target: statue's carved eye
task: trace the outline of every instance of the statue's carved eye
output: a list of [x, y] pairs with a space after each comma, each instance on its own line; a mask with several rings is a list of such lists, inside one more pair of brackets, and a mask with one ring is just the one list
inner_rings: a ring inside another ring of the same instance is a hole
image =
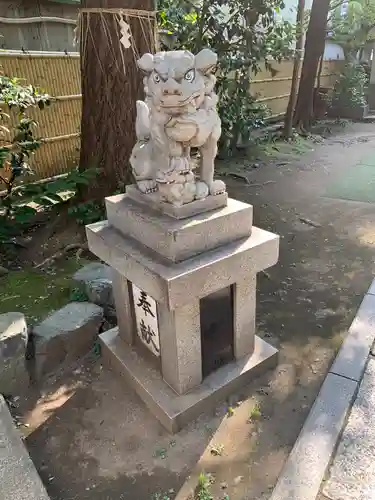
[[195, 78], [195, 71], [194, 69], [190, 69], [189, 72], [188, 70], [184, 76], [184, 79], [189, 82], [192, 82]]
[[161, 78], [158, 73], [155, 72], [153, 75], [153, 79], [156, 84], [160, 83], [161, 79]]

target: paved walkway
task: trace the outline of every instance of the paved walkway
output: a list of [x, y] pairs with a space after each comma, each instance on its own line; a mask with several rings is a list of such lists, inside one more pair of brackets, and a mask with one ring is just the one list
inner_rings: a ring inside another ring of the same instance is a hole
[[322, 499], [327, 498], [331, 500], [373, 500], [375, 496], [375, 462], [374, 458], [375, 442], [375, 360], [372, 356], [369, 361], [356, 399], [345, 428], [335, 457], [329, 472], [327, 480], [322, 489], [323, 494]]
[[[375, 279], [359, 308], [334, 362], [331, 366], [318, 395], [284, 467], [270, 500], [323, 500], [328, 498], [332, 500], [371, 500], [375, 496], [352, 495], [353, 491], [367, 491], [375, 470], [375, 466], [371, 471], [371, 458], [370, 450], [375, 446], [375, 431], [367, 432], [371, 427], [371, 414], [375, 408], [375, 394], [371, 394], [375, 385], [375, 360], [369, 359], [375, 336]], [[350, 492], [349, 496], [342, 495], [342, 491]], [[323, 482], [329, 470], [328, 481]], [[340, 442], [336, 456], [335, 451]]]

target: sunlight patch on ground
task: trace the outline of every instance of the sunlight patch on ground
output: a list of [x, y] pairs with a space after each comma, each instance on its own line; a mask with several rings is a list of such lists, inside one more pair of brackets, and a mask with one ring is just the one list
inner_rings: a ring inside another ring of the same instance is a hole
[[33, 409], [31, 409], [24, 421], [26, 427], [22, 428], [23, 434], [27, 437], [50, 418], [74, 395], [77, 388], [73, 385], [66, 385], [64, 384], [56, 389], [55, 391], [41, 397]]
[[362, 245], [368, 246], [372, 247], [375, 246], [375, 224], [364, 227], [358, 228], [357, 233], [359, 241]]

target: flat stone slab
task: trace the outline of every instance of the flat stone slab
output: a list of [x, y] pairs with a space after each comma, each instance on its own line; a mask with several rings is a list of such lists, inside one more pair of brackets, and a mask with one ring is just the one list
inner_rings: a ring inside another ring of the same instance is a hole
[[187, 204], [177, 207], [169, 203], [161, 202], [157, 193], [145, 194], [141, 193], [135, 184], [126, 187], [126, 194], [135, 201], [142, 203], [148, 206], [159, 213], [166, 214], [176, 219], [182, 219], [195, 216], [205, 212], [221, 208], [226, 206], [228, 199], [227, 193], [225, 193], [213, 196], [209, 196], [202, 200], [197, 200]]
[[28, 453], [15, 426], [3, 397], [0, 394], [0, 500], [49, 500], [49, 497]]
[[354, 397], [357, 386], [357, 382], [329, 373], [326, 378], [297, 440], [280, 475], [270, 500], [315, 500], [318, 493], [325, 473]]
[[358, 382], [361, 380], [368, 358], [369, 352], [375, 338], [375, 295], [368, 293], [364, 298], [362, 302], [355, 318], [350, 327], [347, 335], [333, 364], [329, 372], [349, 378]]
[[103, 321], [103, 308], [88, 302], [72, 302], [51, 315], [33, 329], [33, 334], [35, 350], [35, 377], [39, 378], [44, 374], [51, 372], [63, 363], [71, 363], [88, 352], [92, 347], [94, 342], [98, 335], [100, 327]]
[[353, 407], [343, 434], [326, 483], [323, 489], [323, 494], [332, 500], [374, 500], [375, 496], [375, 371], [375, 360], [370, 358]]
[[125, 236], [130, 237], [150, 248], [162, 256], [174, 262], [180, 262], [204, 252], [221, 246], [251, 235], [253, 216], [253, 207], [248, 204], [229, 198], [227, 206], [200, 214], [196, 216], [177, 220], [169, 216], [156, 212], [146, 205], [135, 201], [126, 194], [113, 196], [106, 199], [107, 216], [109, 224], [117, 229]]
[[179, 263], [168, 262], [153, 251], [133, 240], [122, 235], [105, 221], [86, 226], [86, 232], [90, 250], [143, 291], [149, 294], [156, 301], [165, 303], [170, 310], [176, 309], [196, 298], [201, 298], [242, 280], [247, 276], [251, 276], [277, 263], [279, 251], [279, 237], [272, 233], [265, 231], [254, 226], [250, 237], [220, 247]]
[[29, 377], [25, 365], [25, 355], [28, 336], [27, 326], [25, 317], [22, 313], [16, 312], [8, 312], [10, 313], [0, 314], [0, 393], [11, 395], [28, 385]]
[[213, 409], [220, 401], [269, 369], [276, 366], [278, 357], [278, 351], [258, 337], [255, 337], [255, 346], [254, 353], [239, 360], [228, 364], [209, 375], [198, 387], [183, 395], [179, 395], [175, 392], [165, 383], [159, 370], [146, 359], [140, 356], [136, 350], [125, 343], [119, 335], [118, 327], [103, 333], [99, 336], [102, 348], [102, 355], [105, 363], [119, 373], [124, 379], [137, 393], [145, 404], [168, 431], [174, 433], [179, 431], [182, 427], [202, 413]]

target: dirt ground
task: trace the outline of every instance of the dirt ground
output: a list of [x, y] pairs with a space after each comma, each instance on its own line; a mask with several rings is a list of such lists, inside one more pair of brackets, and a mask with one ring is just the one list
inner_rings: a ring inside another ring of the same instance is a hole
[[[373, 277], [375, 266], [375, 205], [324, 198], [325, 188], [338, 176], [375, 150], [375, 124], [357, 124], [342, 130], [340, 134], [316, 145], [313, 151], [295, 157], [285, 156], [258, 168], [244, 167], [245, 161], [221, 164], [220, 173], [245, 172], [250, 182], [230, 176], [225, 179], [231, 196], [254, 205], [255, 224], [281, 235], [280, 263], [266, 273], [259, 275], [258, 298], [258, 334], [280, 349], [280, 362], [277, 369], [256, 380], [243, 391], [221, 405], [211, 414], [205, 415], [175, 436], [169, 435], [146, 410], [135, 394], [114, 374], [102, 368], [100, 358], [90, 357], [60, 377], [50, 380], [42, 390], [30, 389], [27, 399], [21, 398], [13, 411], [23, 419], [27, 446], [53, 500], [153, 500], [161, 493], [160, 500], [173, 499], [181, 488], [189, 493], [201, 471], [212, 474], [213, 482], [211, 489], [214, 499], [247, 500], [268, 499], [284, 461], [291, 449], [328, 368]], [[181, 492], [177, 499], [186, 498]], [[234, 411], [228, 414], [229, 405]]]

